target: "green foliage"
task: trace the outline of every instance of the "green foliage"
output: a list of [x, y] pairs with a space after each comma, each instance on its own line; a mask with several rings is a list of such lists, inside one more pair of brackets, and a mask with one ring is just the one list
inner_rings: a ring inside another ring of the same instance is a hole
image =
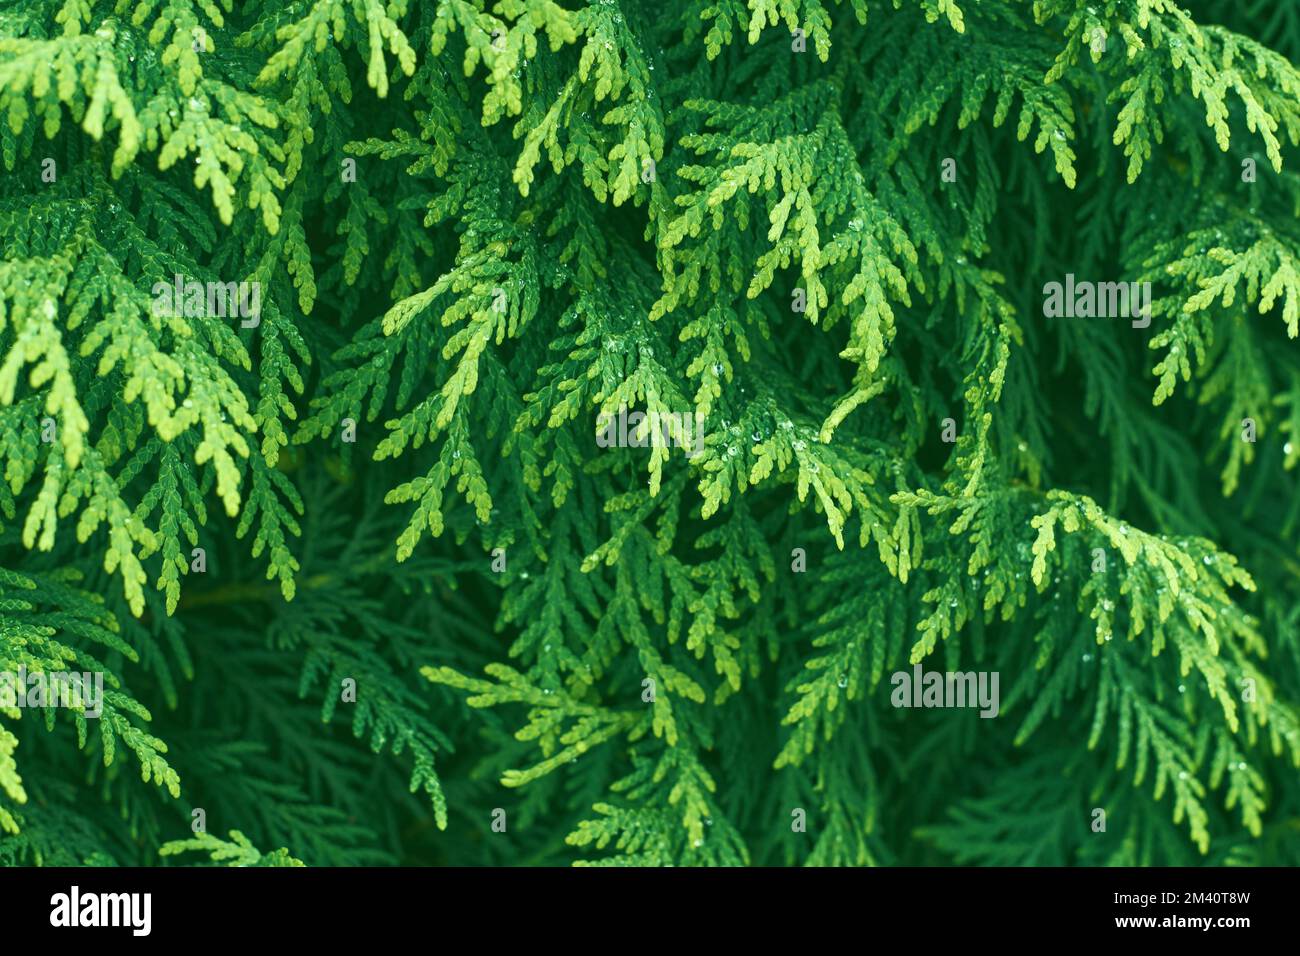
[[[297, 0], [0, 0], [0, 673], [102, 672], [104, 709], [0, 707], [0, 860], [8, 864], [483, 865], [1293, 864], [1300, 861], [1300, 494], [1300, 177], [1300, 13], [1267, 0], [982, 0]], [[891, 676], [914, 668], [1000, 674], [999, 714], [891, 707]], [[1044, 285], [1065, 279], [1151, 283], [1150, 323], [1044, 315]], [[157, 304], [177, 276], [207, 287], [257, 283], [258, 319]], [[702, 424], [698, 445], [666, 447], [631, 413]], [[611, 448], [607, 422], [632, 419]]]
[[225, 841], [205, 833], [188, 840], [170, 841], [159, 848], [160, 856], [168, 856], [192, 850], [209, 853], [214, 864], [236, 867], [254, 866], [271, 867], [300, 867], [304, 864], [290, 855], [284, 847], [266, 855], [258, 851], [243, 834], [236, 830], [229, 833], [234, 842]]

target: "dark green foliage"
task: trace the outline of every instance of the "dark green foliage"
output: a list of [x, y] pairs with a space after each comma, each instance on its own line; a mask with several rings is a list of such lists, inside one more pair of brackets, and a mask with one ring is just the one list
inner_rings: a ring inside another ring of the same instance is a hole
[[[1272, 0], [800, 0], [254, 0], [4, 0], [0, 19], [0, 671], [103, 671], [103, 714], [0, 707], [0, 860], [10, 864], [985, 864], [1292, 864], [1300, 862], [1300, 350], [1300, 6]], [[1000, 673], [1000, 713], [891, 707], [891, 675], [915, 666]], [[1045, 284], [1065, 278], [1152, 283], [1151, 323], [1044, 315]], [[155, 284], [180, 275], [201, 283], [258, 283], [260, 319], [158, 312]], [[598, 444], [600, 423], [623, 408], [703, 421], [701, 452]]]

